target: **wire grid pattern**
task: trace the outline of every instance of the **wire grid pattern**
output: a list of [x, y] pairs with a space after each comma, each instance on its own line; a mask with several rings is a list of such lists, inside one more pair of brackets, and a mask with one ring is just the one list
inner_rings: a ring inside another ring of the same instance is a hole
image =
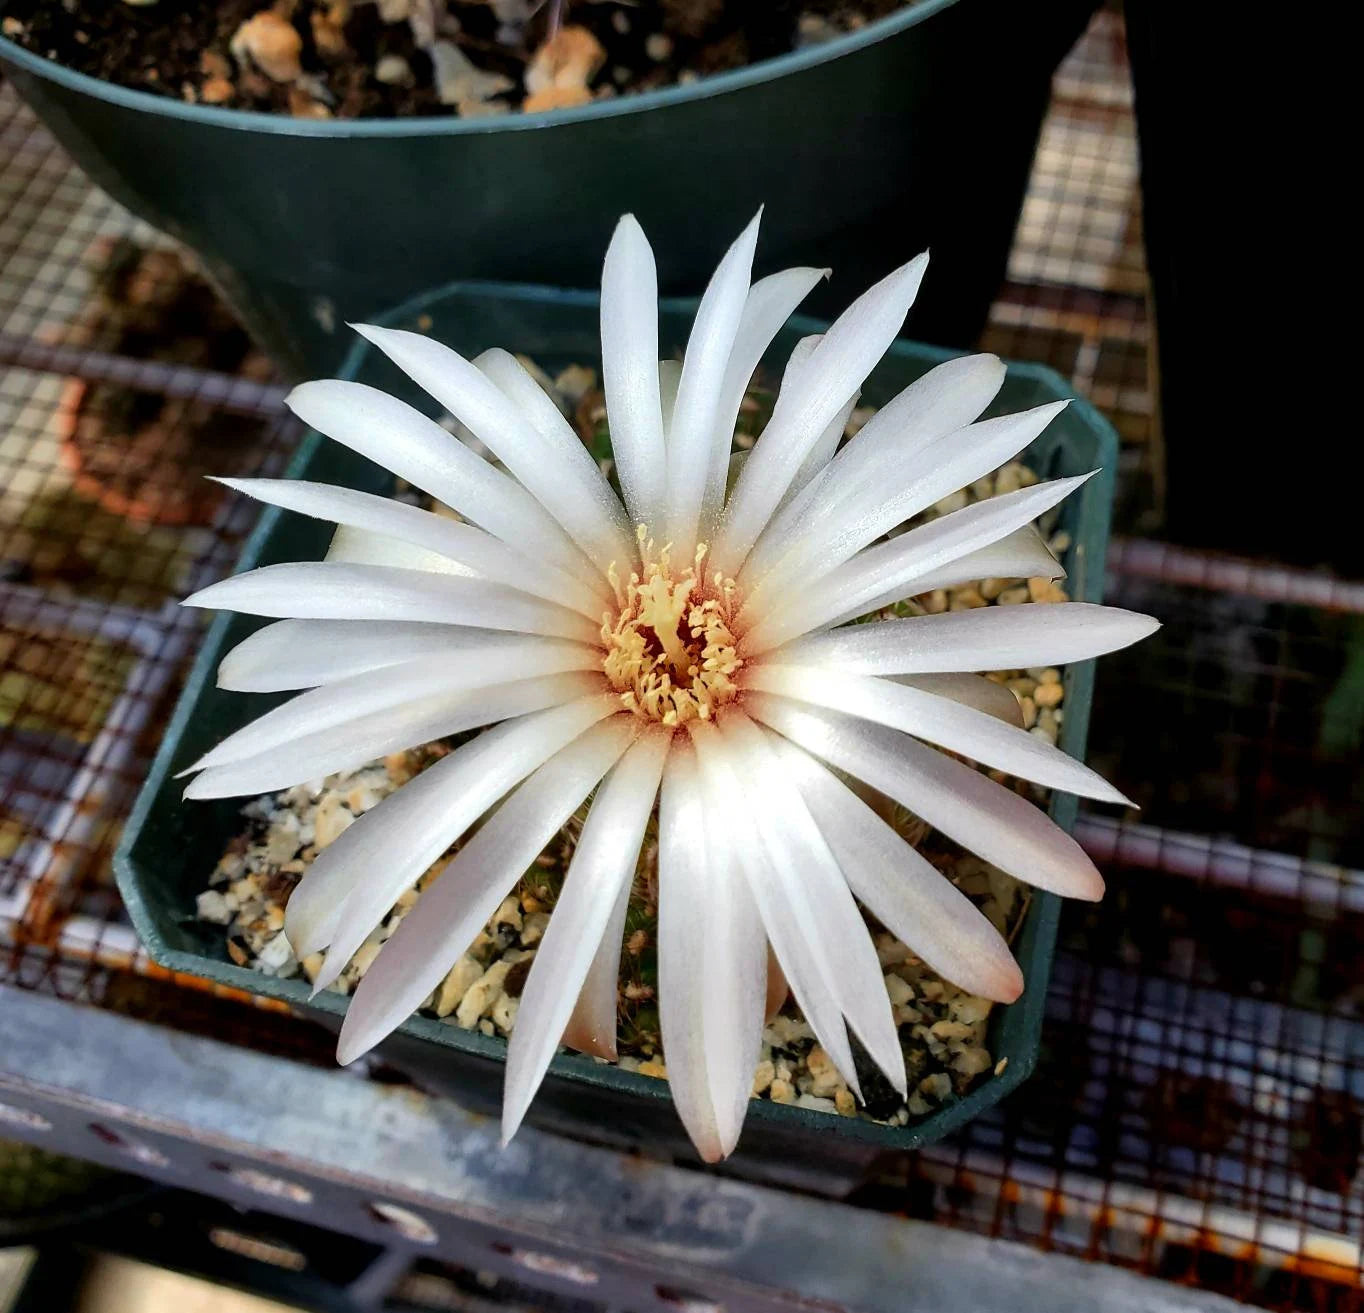
[[[1049, 999], [1044, 1054], [1036, 1074], [1007, 1104], [864, 1188], [859, 1201], [1140, 1269], [1283, 1309], [1360, 1310], [1364, 1185], [1359, 1169], [1364, 1076], [1364, 856], [1356, 823], [1364, 788], [1358, 762], [1364, 695], [1364, 588], [1263, 563], [1231, 563], [1132, 537], [1117, 544], [1111, 601], [1161, 615], [1166, 627], [1139, 650], [1100, 662], [1091, 760], [1144, 805], [1135, 817], [1085, 812], [1078, 831], [1110, 880], [1104, 904], [1067, 909]], [[0, 339], [31, 367], [0, 371], [0, 623], [21, 640], [0, 652], [0, 979], [318, 1061], [329, 1060], [324, 1033], [289, 1016], [249, 1012], [212, 985], [168, 978], [139, 951], [114, 892], [107, 860], [119, 817], [139, 780], [200, 629], [173, 599], [231, 566], [251, 514], [226, 502], [200, 526], [149, 526], [95, 510], [75, 492], [62, 454], [63, 371], [103, 379], [107, 359], [51, 354], [93, 297], [89, 252], [113, 237], [162, 242], [84, 180], [6, 88], [0, 88]], [[1118, 527], [1128, 534], [1159, 530], [1162, 461], [1147, 372], [1148, 326], [1133, 115], [1120, 16], [1104, 9], [1058, 74], [1007, 278], [983, 347], [1053, 365], [1111, 416], [1123, 439]], [[228, 387], [213, 373], [161, 367], [160, 387], [222, 405]], [[282, 423], [263, 429], [251, 463], [276, 469], [295, 435]], [[268, 388], [237, 404], [269, 414]]]

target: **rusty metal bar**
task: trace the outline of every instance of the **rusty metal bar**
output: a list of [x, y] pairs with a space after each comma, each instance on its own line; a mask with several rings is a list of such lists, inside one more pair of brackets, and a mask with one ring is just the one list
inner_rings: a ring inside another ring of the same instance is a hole
[[89, 349], [43, 343], [35, 339], [0, 333], [0, 365], [78, 377], [93, 382], [114, 384], [173, 397], [198, 400], [224, 410], [255, 417], [278, 418], [288, 387], [275, 383], [265, 383], [210, 370], [152, 360], [136, 359]]
[[1300, 901], [1338, 907], [1345, 912], [1364, 913], [1364, 872], [1330, 863], [1304, 860], [1284, 853], [1250, 847], [1228, 840], [1087, 814], [1077, 820], [1075, 836], [1095, 861], [1174, 874]]
[[1111, 541], [1106, 565], [1111, 572], [1133, 578], [1143, 578], [1170, 585], [1188, 586], [1249, 596], [1268, 601], [1364, 615], [1364, 582], [1344, 580], [1328, 573], [1200, 551], [1146, 539], [1118, 537]]

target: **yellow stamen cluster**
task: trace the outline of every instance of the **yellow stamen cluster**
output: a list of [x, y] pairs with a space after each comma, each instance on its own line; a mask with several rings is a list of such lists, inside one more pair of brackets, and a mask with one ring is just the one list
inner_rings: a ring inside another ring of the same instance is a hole
[[608, 576], [617, 596], [618, 610], [603, 617], [602, 638], [605, 649], [603, 669], [625, 708], [644, 718], [673, 727], [694, 719], [706, 720], [738, 694], [731, 678], [742, 664], [730, 626], [734, 609], [735, 582], [716, 571], [708, 581], [704, 573], [705, 543], [699, 546], [692, 562], [674, 574], [668, 547], [656, 552], [640, 528], [641, 557], [648, 562], [642, 576], [635, 571], [623, 582], [613, 566]]

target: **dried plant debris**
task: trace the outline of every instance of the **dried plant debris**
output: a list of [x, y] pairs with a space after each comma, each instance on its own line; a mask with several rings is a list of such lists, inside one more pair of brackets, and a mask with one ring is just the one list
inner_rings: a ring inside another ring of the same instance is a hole
[[39, 54], [108, 81], [193, 102], [316, 118], [397, 117], [452, 113], [464, 117], [558, 109], [689, 81], [824, 42], [899, 9], [913, 0], [799, 0], [795, 3], [754, 4], [747, 0], [274, 0], [219, 0], [215, 4], [181, 5], [172, 0], [9, 0], [2, 34]]
[[[910, 1096], [902, 1100], [868, 1061], [858, 1068], [866, 1104], [860, 1107], [791, 999], [767, 1023], [753, 1096], [829, 1113], [902, 1125], [928, 1114], [1004, 1068], [988, 1048], [987, 1033], [992, 1004], [944, 981], [896, 937], [870, 921], [906, 1058]], [[282, 930], [287, 899], [312, 859], [358, 817], [457, 744], [454, 740], [392, 755], [373, 764], [253, 801], [243, 811], [248, 827], [232, 841], [198, 900], [198, 918], [226, 928], [226, 951], [234, 962], [273, 976], [315, 978], [322, 964], [322, 954], [297, 961]], [[539, 859], [422, 1007], [421, 1014], [489, 1036], [507, 1036], [515, 1023], [520, 994], [572, 855], [581, 818], [577, 817]], [[655, 1078], [667, 1075], [657, 1013], [657, 845], [651, 830], [643, 844], [627, 916], [618, 987], [618, 1066]], [[899, 832], [976, 904], [1008, 940], [1017, 934], [1028, 906], [1028, 888], [945, 839], [898, 805], [875, 794], [868, 799]], [[897, 616], [1068, 600], [1064, 589], [1045, 580], [986, 580], [919, 596], [892, 609]], [[988, 672], [1026, 729], [1055, 743], [1064, 717], [1062, 672], [1048, 669]], [[551, 378], [525, 357], [521, 358], [593, 449], [606, 440], [595, 371], [575, 364]], [[391, 910], [330, 989], [349, 995], [397, 927], [458, 850], [455, 846]], [[1037, 474], [1015, 461], [924, 513], [928, 519], [972, 501], [1037, 482]], [[749, 392], [743, 415], [751, 433], [759, 432], [771, 407], [770, 395], [760, 379]], [[1043, 791], [993, 772], [993, 776], [1044, 802]], [[849, 419], [848, 432], [853, 436], [872, 412], [861, 408]], [[1058, 554], [1070, 545], [1064, 533], [1053, 533], [1049, 543]], [[398, 495], [420, 501], [409, 488]]]

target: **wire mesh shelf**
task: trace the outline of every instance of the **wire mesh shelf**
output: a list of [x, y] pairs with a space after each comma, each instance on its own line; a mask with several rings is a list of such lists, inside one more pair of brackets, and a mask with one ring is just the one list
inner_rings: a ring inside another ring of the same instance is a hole
[[[1019, 1093], [954, 1139], [891, 1168], [855, 1202], [1170, 1278], [1279, 1310], [1362, 1310], [1364, 1063], [1364, 769], [1364, 584], [1264, 561], [1236, 561], [1160, 542], [1164, 467], [1148, 377], [1149, 322], [1142, 254], [1136, 141], [1120, 14], [1105, 8], [1058, 74], [1006, 282], [982, 346], [1055, 366], [1109, 415], [1123, 439], [1110, 601], [1160, 615], [1166, 626], [1148, 645], [1100, 663], [1090, 760], [1144, 807], [1136, 816], [1084, 812], [1078, 832], [1110, 881], [1106, 902], [1065, 912], [1040, 1069]], [[243, 504], [198, 490], [205, 449], [223, 470], [278, 471], [298, 435], [279, 415], [282, 392], [180, 254], [85, 181], [7, 87], [0, 86], [0, 982], [99, 1005], [254, 1047], [325, 1062], [329, 1043], [307, 1022], [250, 1008], [211, 984], [167, 977], [141, 953], [114, 891], [108, 860], [120, 816], [142, 775], [201, 629], [175, 599], [230, 567], [253, 516]], [[123, 443], [116, 462], [100, 452], [112, 435]]]

